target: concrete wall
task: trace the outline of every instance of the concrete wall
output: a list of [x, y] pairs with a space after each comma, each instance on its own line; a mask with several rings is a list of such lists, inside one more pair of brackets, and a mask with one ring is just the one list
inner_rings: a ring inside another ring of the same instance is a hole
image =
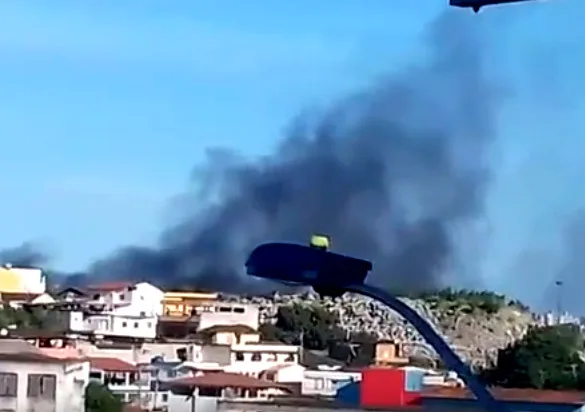
[[[84, 392], [89, 379], [89, 362], [84, 362], [64, 364], [56, 363], [0, 362], [0, 372], [7, 373], [16, 373], [18, 377], [17, 397], [0, 397], [0, 410], [28, 411], [41, 412], [84, 412]], [[27, 398], [28, 380], [29, 374], [39, 374], [54, 375], [56, 379], [56, 395], [54, 399]]]

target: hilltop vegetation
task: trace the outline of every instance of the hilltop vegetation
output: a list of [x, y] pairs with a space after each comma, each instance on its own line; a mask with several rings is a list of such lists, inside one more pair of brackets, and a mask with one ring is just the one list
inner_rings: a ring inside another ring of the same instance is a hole
[[[358, 295], [346, 294], [336, 299], [322, 298], [311, 292], [299, 294], [274, 294], [270, 297], [250, 297], [228, 296], [223, 298], [258, 305], [270, 336], [290, 341], [292, 336], [299, 336], [299, 330], [304, 329], [305, 346], [311, 345], [322, 350], [329, 349], [333, 340], [343, 345], [349, 340], [374, 341], [380, 339], [389, 339], [403, 342], [407, 354], [429, 359], [437, 355], [411, 325], [395, 313], [380, 303]], [[447, 289], [442, 291], [412, 295], [403, 299], [442, 334], [461, 356], [478, 366], [495, 361], [499, 349], [523, 337], [530, 326], [535, 324], [535, 319], [525, 305], [492, 292]], [[318, 344], [313, 345], [313, 336]]]
[[514, 307], [520, 310], [527, 311], [528, 307], [517, 300], [513, 300], [508, 298], [504, 295], [489, 291], [476, 291], [464, 289], [459, 290], [447, 288], [436, 292], [425, 292], [417, 294], [407, 294], [404, 296], [414, 299], [419, 299], [425, 302], [433, 309], [446, 313], [485, 314], [494, 314], [507, 307]]

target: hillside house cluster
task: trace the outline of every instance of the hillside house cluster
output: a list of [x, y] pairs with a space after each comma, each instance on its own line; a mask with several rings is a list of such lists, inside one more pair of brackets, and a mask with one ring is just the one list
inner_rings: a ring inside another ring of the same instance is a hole
[[[259, 310], [254, 305], [222, 302], [216, 293], [164, 291], [146, 282], [96, 285], [81, 289], [69, 288], [52, 295], [46, 292], [46, 280], [39, 269], [0, 268], [0, 304], [5, 307], [29, 309], [42, 307], [60, 314], [58, 323], [49, 329], [35, 330], [8, 327], [0, 331], [0, 411], [83, 412], [85, 387], [92, 381], [102, 383], [127, 404], [141, 410], [175, 412], [203, 411], [208, 412], [230, 411], [271, 412], [295, 410], [339, 409], [337, 401], [346, 405], [344, 410], [387, 409], [407, 406], [415, 410], [473, 410], [457, 376], [409, 367], [398, 342], [378, 342], [374, 365], [368, 368], [351, 370], [321, 354], [278, 342], [264, 342], [259, 332]], [[585, 401], [573, 399], [564, 403], [574, 409]], [[522, 404], [522, 411], [541, 410]], [[555, 411], [566, 410], [557, 402]], [[446, 388], [439, 396], [436, 387]]]

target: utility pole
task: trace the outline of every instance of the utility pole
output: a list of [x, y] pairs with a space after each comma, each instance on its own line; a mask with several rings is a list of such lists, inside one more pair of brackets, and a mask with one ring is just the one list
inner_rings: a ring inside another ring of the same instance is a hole
[[562, 292], [563, 284], [564, 284], [562, 280], [557, 280], [555, 281], [556, 291], [556, 302], [557, 320], [558, 324], [561, 324], [562, 320], [563, 307], [562, 304]]

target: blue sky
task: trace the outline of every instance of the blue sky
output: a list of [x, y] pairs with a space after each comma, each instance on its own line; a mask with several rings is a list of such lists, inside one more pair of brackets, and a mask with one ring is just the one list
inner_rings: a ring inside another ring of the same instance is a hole
[[[80, 268], [119, 245], [129, 243], [152, 243], [169, 216], [172, 199], [189, 188], [192, 168], [204, 159], [207, 147], [233, 147], [249, 157], [270, 152], [291, 117], [310, 106], [327, 102], [405, 63], [417, 48], [417, 37], [428, 22], [445, 8], [447, 0], [289, 1], [153, 1], [149, 0], [43, 1], [20, 0], [0, 2], [0, 136], [2, 159], [0, 215], [4, 217], [0, 246], [12, 246], [25, 241], [37, 241], [55, 256], [53, 264], [67, 270]], [[497, 172], [488, 203], [485, 260], [480, 270], [491, 287], [513, 288], [513, 270], [528, 252], [554, 250], [562, 222], [585, 203], [585, 192], [580, 190], [585, 173], [585, 120], [583, 103], [585, 58], [585, 31], [578, 19], [585, 14], [585, 4], [579, 0], [551, 0], [540, 3], [485, 10], [477, 16], [459, 9], [483, 27], [493, 45], [492, 67], [514, 90], [502, 116], [494, 158]]]

